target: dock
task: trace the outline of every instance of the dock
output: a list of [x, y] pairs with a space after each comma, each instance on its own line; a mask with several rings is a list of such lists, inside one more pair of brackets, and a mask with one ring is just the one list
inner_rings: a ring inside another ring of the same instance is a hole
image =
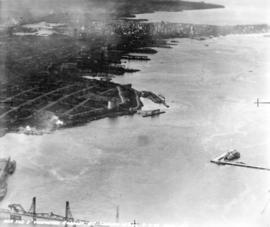
[[225, 153], [221, 155], [214, 159], [210, 160], [210, 162], [218, 165], [228, 165], [232, 166], [248, 168], [253, 169], [268, 171], [270, 171], [270, 168], [262, 167], [261, 166], [249, 165], [241, 162], [225, 161], [224, 158], [227, 153]]
[[148, 61], [151, 59], [146, 56], [131, 55], [125, 55], [121, 57], [123, 58], [121, 59], [130, 60], [135, 60], [144, 61]]
[[162, 104], [166, 107], [169, 108], [169, 105], [166, 103], [165, 98], [163, 95], [156, 95], [155, 93], [148, 91], [141, 91], [140, 93], [141, 97], [150, 99], [153, 102], [158, 104]]

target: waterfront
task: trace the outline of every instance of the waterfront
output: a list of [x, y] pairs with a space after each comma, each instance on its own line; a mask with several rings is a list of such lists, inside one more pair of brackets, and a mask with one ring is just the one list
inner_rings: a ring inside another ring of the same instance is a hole
[[73, 217], [91, 220], [114, 221], [116, 205], [120, 205], [120, 221], [128, 221], [135, 220], [153, 223], [175, 223], [179, 226], [219, 226], [253, 226], [258, 223], [265, 227], [270, 212], [269, 208], [261, 214], [269, 196], [269, 173], [260, 171], [229, 167], [219, 167], [209, 163], [210, 159], [233, 147], [240, 151], [244, 162], [270, 167], [268, 151], [269, 117], [270, 110], [268, 106], [257, 108], [254, 102], [257, 97], [264, 99], [270, 98], [268, 73], [269, 45], [270, 39], [261, 35], [243, 35], [222, 37], [204, 41], [185, 39], [179, 39], [179, 44], [171, 49], [158, 49], [158, 54], [149, 56], [153, 60], [141, 63], [133, 62], [129, 64], [142, 71], [113, 79], [120, 83], [131, 83], [137, 90], [150, 90], [164, 95], [170, 107], [165, 114], [155, 118], [143, 118], [137, 115], [95, 121], [85, 126], [58, 131], [52, 134], [38, 137], [13, 134], [8, 134], [0, 139], [1, 157], [10, 156], [18, 162], [16, 174], [9, 179], [8, 194], [0, 206], [5, 209], [9, 203], [19, 203], [28, 208], [33, 196], [37, 196], [38, 210], [46, 212], [64, 213], [64, 201], [70, 200]]
[[243, 0], [239, 1], [231, 0], [215, 0], [214, 3], [224, 5], [225, 8], [216, 9], [200, 10], [191, 10], [180, 12], [158, 12], [145, 14], [141, 14], [137, 15], [137, 19], [147, 19], [151, 22], [157, 22], [162, 21], [180, 23], [204, 24], [219, 25], [256, 24], [269, 23], [270, 19], [270, 6], [268, 1], [260, 0], [253, 1], [249, 0]]

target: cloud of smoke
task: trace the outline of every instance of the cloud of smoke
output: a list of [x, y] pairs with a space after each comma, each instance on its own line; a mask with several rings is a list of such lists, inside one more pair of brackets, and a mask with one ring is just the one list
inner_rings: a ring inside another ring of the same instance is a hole
[[29, 135], [41, 135], [45, 133], [50, 133], [64, 125], [64, 122], [57, 116], [53, 113], [49, 111], [44, 111], [46, 112], [39, 113], [35, 116], [34, 123], [35, 126], [32, 126], [28, 125], [24, 127], [20, 127], [19, 129], [19, 133], [21, 133]]

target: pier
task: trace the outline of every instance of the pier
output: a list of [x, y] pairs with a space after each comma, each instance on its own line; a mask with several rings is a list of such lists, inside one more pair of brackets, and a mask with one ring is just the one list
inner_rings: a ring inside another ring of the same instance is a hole
[[149, 60], [151, 59], [146, 56], [129, 55], [124, 55], [123, 54], [122, 59], [131, 60], [147, 61], [149, 61]]
[[270, 104], [270, 102], [269, 101], [265, 102], [266, 101], [260, 101], [258, 97], [256, 101], [257, 102], [253, 103], [257, 105], [258, 108], [260, 104]]
[[248, 168], [253, 169], [268, 171], [270, 171], [270, 168], [262, 167], [260, 166], [250, 165], [240, 162], [238, 162], [226, 161], [224, 158], [227, 153], [227, 152], [223, 154], [214, 159], [213, 159], [209, 162], [219, 165], [228, 165], [232, 166]]
[[166, 102], [165, 97], [164, 97], [161, 95], [156, 95], [155, 93], [148, 91], [141, 91], [141, 94], [140, 92], [141, 97], [150, 99], [153, 102], [158, 104], [162, 104], [166, 107], [169, 108], [169, 106]]

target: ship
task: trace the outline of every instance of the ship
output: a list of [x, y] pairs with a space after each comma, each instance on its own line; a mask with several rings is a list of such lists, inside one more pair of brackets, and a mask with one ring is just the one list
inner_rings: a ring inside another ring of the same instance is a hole
[[165, 111], [161, 111], [160, 109], [154, 109], [156, 110], [151, 110], [142, 112], [142, 116], [145, 117], [147, 117], [159, 115], [165, 113]]
[[225, 154], [224, 159], [226, 161], [232, 161], [240, 158], [240, 153], [238, 151], [234, 149], [235, 150], [230, 151]]
[[2, 200], [5, 196], [7, 192], [7, 180], [8, 176], [13, 174], [15, 172], [16, 166], [16, 161], [11, 161], [10, 157], [7, 159], [0, 159], [0, 200]]

